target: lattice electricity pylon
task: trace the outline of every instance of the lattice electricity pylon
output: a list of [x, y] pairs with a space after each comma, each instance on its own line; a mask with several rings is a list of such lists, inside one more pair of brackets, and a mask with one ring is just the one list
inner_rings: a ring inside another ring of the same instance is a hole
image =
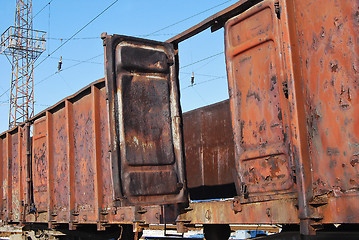
[[34, 116], [34, 88], [33, 75], [34, 63], [36, 60], [46, 48], [46, 32], [33, 30], [32, 7], [32, 0], [16, 0], [15, 26], [9, 27], [1, 36], [1, 40], [0, 53], [5, 54], [11, 64], [12, 70], [9, 117], [9, 129], [25, 121]]

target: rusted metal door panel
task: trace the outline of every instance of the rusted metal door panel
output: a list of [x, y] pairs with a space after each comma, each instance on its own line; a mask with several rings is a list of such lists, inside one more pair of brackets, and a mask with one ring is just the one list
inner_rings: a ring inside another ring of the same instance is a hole
[[18, 187], [19, 199], [19, 206], [18, 221], [22, 223], [25, 219], [24, 211], [30, 211], [29, 199], [30, 195], [29, 188], [30, 177], [28, 177], [29, 169], [28, 160], [30, 160], [30, 147], [27, 141], [30, 141], [29, 136], [30, 138], [30, 128], [26, 125], [22, 125], [18, 127], [19, 134], [18, 141], [18, 147], [19, 155], [18, 153], [19, 174], [18, 173], [19, 181]]
[[320, 195], [332, 191], [342, 193], [359, 188], [359, 100], [358, 102], [359, 90], [359, 4], [357, 0], [342, 1], [326, 0], [316, 0], [312, 1], [294, 1], [296, 10], [298, 42], [301, 60], [298, 64], [301, 68], [306, 104], [306, 118], [308, 130], [308, 140], [312, 163], [314, 195]]
[[116, 36], [106, 36], [105, 40], [106, 50], [106, 75], [109, 97], [109, 105], [113, 170], [115, 193], [115, 197], [124, 204], [134, 205], [138, 204], [171, 203], [182, 202], [186, 201], [182, 138], [180, 126], [180, 112], [177, 83], [177, 75], [174, 64], [175, 56], [173, 48], [170, 44], [129, 37]]
[[[313, 234], [313, 215], [325, 216], [322, 221], [329, 222], [353, 222], [357, 219], [356, 208], [351, 205], [356, 199], [358, 203], [358, 170], [357, 159], [359, 142], [358, 119], [359, 106], [357, 100], [359, 75], [357, 70], [359, 62], [358, 53], [359, 28], [358, 27], [359, 5], [358, 1], [352, 0], [345, 1], [323, 0], [305, 1], [287, 0], [288, 14], [290, 19], [291, 41], [291, 50], [293, 54], [294, 77], [297, 90], [298, 126], [300, 130], [301, 146], [296, 154], [300, 153], [304, 157], [296, 159], [298, 163], [298, 177], [301, 188], [298, 193], [300, 216], [302, 221], [301, 234]], [[322, 208], [312, 208], [317, 202], [321, 203]]]
[[8, 137], [9, 133], [4, 133], [2, 137], [2, 152], [1, 152], [3, 164], [2, 169], [2, 197], [1, 202], [2, 200], [3, 212], [2, 210], [3, 215], [2, 216], [6, 223], [9, 219], [9, 210], [8, 201], [9, 203], [11, 197], [9, 194], [8, 180], [10, 171], [8, 170], [10, 169], [9, 164], [9, 142]]
[[[112, 181], [108, 174], [111, 168], [108, 150], [108, 121], [105, 85], [105, 81], [97, 81], [47, 110], [34, 120], [33, 153], [34, 204], [38, 213], [48, 212], [47, 218], [50, 224], [63, 223], [70, 223], [70, 228], [74, 230], [75, 224], [100, 222], [99, 215], [105, 205], [107, 210], [112, 207], [113, 201]], [[106, 198], [106, 205], [102, 204]]]
[[94, 164], [95, 163], [94, 152], [95, 151], [93, 122], [94, 122], [93, 116], [92, 101], [91, 95], [88, 94], [83, 96], [79, 99], [73, 102], [72, 107], [72, 113], [73, 125], [73, 132], [69, 133], [73, 135], [73, 139], [74, 159], [69, 159], [74, 161], [73, 165], [74, 169], [74, 188], [71, 194], [75, 193], [75, 211], [78, 211], [82, 215], [86, 215], [86, 220], [90, 220], [92, 217], [96, 217], [94, 213], [96, 196], [95, 195], [95, 178], [96, 170]]
[[31, 155], [30, 157], [31, 152], [30, 127], [26, 124], [19, 127], [20, 133], [20, 161], [20, 202], [21, 200], [20, 209], [20, 220], [21, 222], [25, 221], [25, 216], [24, 212], [30, 211], [30, 196], [32, 189], [29, 185], [31, 178], [29, 168], [31, 168], [29, 164], [30, 163]]
[[49, 161], [51, 166], [49, 169], [48, 183], [50, 187], [48, 191], [50, 197], [49, 202], [50, 209], [49, 214], [56, 217], [57, 220], [69, 221], [69, 207], [68, 194], [69, 184], [68, 173], [69, 169], [68, 162], [68, 152], [67, 148], [68, 136], [66, 130], [66, 115], [63, 107], [52, 113], [48, 113], [47, 119], [48, 137], [47, 144]]
[[188, 187], [191, 188], [202, 186], [213, 186], [233, 183], [232, 170], [234, 167], [234, 150], [233, 133], [230, 114], [229, 101], [227, 100], [222, 102], [194, 110], [183, 114], [183, 127], [185, 148], [187, 175]]
[[183, 114], [183, 132], [185, 148], [186, 163], [187, 185], [189, 188], [193, 188], [205, 185], [204, 180], [204, 171], [203, 164], [204, 164], [202, 152], [201, 129], [201, 111], [194, 110]]
[[284, 24], [276, 12], [276, 1], [264, 1], [238, 16], [229, 20], [225, 25], [226, 56], [228, 72], [230, 100], [232, 115], [232, 123], [234, 131], [234, 139], [236, 147], [236, 165], [240, 181], [247, 197], [262, 194], [267, 194], [275, 192], [291, 191], [293, 184], [291, 173], [293, 167], [289, 154], [288, 118], [286, 114], [288, 110], [288, 97], [287, 82], [283, 74], [282, 52], [281, 47], [283, 36], [289, 34], [287, 29], [283, 29]]
[[10, 162], [11, 180], [9, 186], [10, 190], [11, 198], [12, 199], [10, 204], [11, 206], [10, 208], [11, 220], [18, 222], [20, 221], [21, 209], [21, 198], [20, 193], [21, 189], [20, 178], [20, 173], [21, 169], [20, 162], [21, 153], [20, 155], [21, 149], [21, 139], [19, 131], [21, 129], [18, 127], [15, 132], [10, 133], [9, 138], [11, 142], [11, 153]]
[[23, 162], [25, 157], [24, 144], [25, 146], [24, 135], [24, 128], [20, 127], [17, 127], [0, 136], [0, 161], [1, 165], [0, 174], [0, 184], [1, 190], [0, 197], [1, 195], [0, 214], [1, 218], [6, 221], [21, 222], [25, 198], [24, 194], [25, 186], [22, 186], [26, 179], [24, 178], [23, 171], [26, 171], [26, 164]]
[[5, 145], [6, 147], [5, 138], [6, 134], [2, 134], [0, 137], [0, 218], [3, 219], [4, 219], [5, 212], [4, 211], [4, 202], [6, 194], [6, 190], [4, 187], [4, 180], [6, 164], [5, 157], [6, 150]]
[[[102, 175], [102, 188], [101, 186], [102, 194], [102, 204], [100, 205], [100, 209], [108, 209], [112, 206], [113, 202], [113, 186], [112, 180], [109, 176], [109, 173], [111, 173], [110, 153], [109, 152], [110, 149], [109, 144], [109, 126], [107, 105], [106, 98], [106, 88], [102, 87], [99, 91], [98, 97], [99, 107], [99, 121], [100, 133], [99, 131], [101, 163], [100, 167]], [[104, 86], [104, 81], [103, 84]]]
[[46, 136], [47, 132], [46, 127], [46, 117], [42, 117], [33, 122], [33, 136], [32, 167], [33, 175], [32, 173], [33, 183], [33, 190], [34, 200], [35, 206], [37, 211], [41, 213], [47, 211], [48, 207], [47, 205], [48, 201], [47, 185], [48, 165], [47, 149]]

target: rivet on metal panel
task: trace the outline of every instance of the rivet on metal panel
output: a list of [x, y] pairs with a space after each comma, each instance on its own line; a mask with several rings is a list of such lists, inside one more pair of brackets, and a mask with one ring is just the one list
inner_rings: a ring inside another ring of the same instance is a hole
[[73, 210], [71, 214], [74, 216], [78, 216], [79, 215], [79, 211], [75, 210]]
[[272, 209], [268, 208], [266, 210], [266, 215], [269, 217], [271, 217], [271, 210]]
[[100, 213], [102, 214], [100, 215], [108, 215], [109, 213], [106, 209], [102, 209]]
[[115, 207], [113, 207], [111, 211], [112, 216], [113, 215], [116, 215], [117, 213], [117, 208]]
[[324, 205], [328, 204], [328, 199], [327, 195], [323, 195], [325, 196], [318, 196], [316, 197], [309, 203], [312, 207], [317, 208]]
[[210, 210], [206, 210], [205, 215], [205, 219], [209, 221], [211, 220], [211, 214]]
[[140, 207], [136, 210], [137, 213], [142, 214], [146, 213], [147, 211], [147, 209]]
[[242, 206], [239, 199], [237, 198], [235, 198], [232, 203], [232, 208], [235, 213], [241, 212], [242, 210]]
[[350, 163], [353, 168], [356, 164], [358, 164], [359, 163], [359, 159], [357, 156], [356, 158], [352, 158], [351, 162]]

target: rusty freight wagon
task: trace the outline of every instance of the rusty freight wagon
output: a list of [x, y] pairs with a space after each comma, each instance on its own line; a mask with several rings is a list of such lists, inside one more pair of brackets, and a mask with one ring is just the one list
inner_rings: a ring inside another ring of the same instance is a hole
[[[206, 239], [229, 239], [229, 224], [279, 224], [283, 232], [264, 239], [298, 239], [305, 237], [325, 239], [343, 236], [347, 239], [358, 238], [359, 228], [359, 1], [315, 0], [242, 0], [165, 42], [160, 42], [118, 35], [102, 35], [105, 52], [105, 78], [97, 81], [40, 113], [28, 121], [0, 135], [0, 218], [2, 224], [24, 226], [24, 229], [56, 229], [69, 236], [106, 239], [120, 236], [124, 239], [138, 238], [142, 229], [151, 224], [175, 224], [180, 234], [192, 226], [203, 225]], [[229, 100], [182, 114], [179, 99], [179, 43], [208, 28], [213, 31], [224, 27]], [[88, 230], [95, 225], [95, 231]]]

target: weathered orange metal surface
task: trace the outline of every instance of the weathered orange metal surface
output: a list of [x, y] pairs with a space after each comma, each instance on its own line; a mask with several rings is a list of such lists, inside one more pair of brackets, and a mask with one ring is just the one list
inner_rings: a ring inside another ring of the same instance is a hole
[[201, 186], [213, 186], [233, 183], [233, 175], [232, 171], [234, 167], [234, 150], [233, 133], [230, 114], [229, 101], [225, 101], [187, 112], [183, 114], [183, 127], [185, 148], [187, 176], [187, 183], [189, 188], [193, 188]]
[[[351, 205], [349, 200], [345, 201], [342, 199], [353, 199], [353, 194], [358, 200], [358, 168], [356, 164], [359, 136], [358, 127], [358, 104], [356, 100], [358, 93], [357, 85], [358, 79], [358, 13], [358, 1], [294, 1], [287, 1], [289, 15], [291, 19], [290, 27], [294, 70], [293, 74], [297, 91], [296, 101], [298, 102], [299, 124], [301, 141], [307, 144], [304, 148], [298, 149], [305, 158], [299, 160], [299, 166], [302, 170], [302, 183], [300, 205], [303, 205], [300, 216], [309, 225], [322, 210], [315, 204], [320, 201], [326, 214], [336, 220], [349, 222], [357, 220], [358, 205]], [[340, 209], [340, 213], [332, 208], [325, 206], [331, 202], [336, 202], [336, 209]], [[312, 231], [309, 226], [306, 232]]]
[[235, 223], [242, 224], [299, 224], [298, 214], [298, 210], [296, 207], [296, 199], [287, 198], [274, 201], [269, 201], [245, 204], [243, 204], [240, 212], [233, 210], [233, 201], [229, 200], [223, 201], [208, 201], [191, 203], [186, 213], [180, 215], [177, 221], [196, 223], [201, 224], [231, 224]]
[[177, 74], [175, 66], [175, 53], [171, 44], [123, 36], [115, 36], [104, 35], [106, 67], [106, 79], [109, 97], [109, 111], [112, 159], [115, 190], [115, 198], [121, 205], [144, 205], [187, 202], [186, 190], [184, 159], [184, 154], [180, 124], [181, 117], [177, 81]]
[[33, 174], [33, 190], [34, 200], [36, 203], [36, 207], [38, 212], [47, 212], [48, 196], [47, 191], [48, 163], [46, 139], [47, 134], [46, 125], [46, 117], [42, 117], [35, 120], [33, 124], [33, 136], [32, 140], [33, 144], [32, 153], [32, 169], [35, 174]]
[[[3, 219], [4, 219], [4, 195], [5, 190], [4, 185], [4, 167], [0, 167], [0, 218]], [[5, 143], [5, 139], [2, 135], [0, 138], [0, 162], [2, 166], [3, 166], [5, 162], [4, 158], [5, 152], [4, 145], [5, 147], [4, 141]]]
[[[354, 0], [343, 1], [327, 0], [265, 0], [240, 14], [227, 22], [225, 26], [226, 55], [229, 85], [230, 107], [224, 102], [184, 114], [184, 137], [187, 157], [185, 166], [182, 154], [181, 117], [178, 100], [176, 57], [171, 45], [119, 36], [114, 37], [106, 47], [106, 74], [111, 80], [106, 90], [104, 79], [99, 80], [42, 112], [29, 121], [0, 135], [0, 218], [7, 223], [49, 223], [50, 227], [66, 222], [74, 230], [78, 224], [97, 224], [100, 231], [110, 224], [139, 224], [176, 222], [182, 224], [240, 223], [263, 224], [267, 223], [300, 224], [302, 235], [313, 234], [320, 225], [336, 223], [359, 223], [358, 187], [359, 131], [358, 111], [359, 51], [359, 2]], [[186, 187], [211, 186], [226, 184], [234, 180], [239, 196], [225, 201], [191, 202], [188, 207], [175, 203], [187, 201]], [[172, 40], [176, 43], [208, 26], [210, 19], [197, 29], [192, 29]], [[184, 181], [186, 168], [188, 184]], [[229, 118], [234, 128], [230, 130]], [[222, 13], [233, 13], [233, 9]], [[30, 139], [30, 128], [34, 133]]]
[[26, 156], [27, 146], [27, 138], [28, 130], [23, 126], [19, 126], [1, 135], [0, 139], [1, 151], [0, 157], [1, 167], [1, 172], [0, 176], [1, 184], [1, 204], [0, 206], [2, 219], [6, 222], [22, 222], [24, 219], [24, 212], [28, 206], [28, 198], [27, 200], [28, 187], [26, 184], [27, 177], [25, 169], [27, 169], [27, 160]]
[[112, 183], [108, 173], [111, 168], [108, 149], [108, 125], [105, 83], [101, 80], [60, 102], [52, 108], [36, 116], [34, 120], [33, 153], [34, 201], [37, 213], [47, 212], [47, 218], [52, 224], [63, 223], [75, 224], [81, 222], [101, 223], [101, 213], [112, 207]]
[[238, 180], [241, 186], [243, 194], [249, 201], [252, 196], [277, 194], [293, 192], [293, 174], [292, 169], [294, 165], [290, 157], [289, 141], [288, 110], [286, 87], [287, 81], [284, 77], [283, 72], [282, 54], [281, 46], [283, 35], [289, 34], [287, 29], [282, 29], [283, 20], [278, 18], [275, 12], [275, 1], [265, 1], [236, 17], [229, 20], [226, 24], [226, 54], [228, 69], [228, 76], [234, 138], [236, 146], [236, 168], [238, 172]]
[[304, 87], [304, 95], [306, 99], [305, 109], [308, 132], [308, 140], [313, 172], [313, 196], [334, 192], [340, 195], [359, 188], [358, 176], [359, 172], [359, 121], [358, 117], [359, 111], [359, 105], [357, 100], [359, 92], [358, 86], [359, 78], [359, 1], [316, 1], [295, 1], [295, 11], [297, 22], [298, 50], [302, 60], [298, 64], [298, 68], [302, 70], [301, 75]]
[[[171, 206], [122, 207], [117, 205], [114, 199], [114, 187], [110, 157], [108, 112], [107, 107], [105, 81], [101, 79], [88, 86], [35, 116], [29, 123], [33, 130], [33, 137], [28, 138], [29, 128], [24, 124], [0, 135], [0, 158], [1, 166], [0, 183], [2, 200], [0, 205], [1, 219], [9, 223], [26, 222], [49, 223], [50, 228], [62, 223], [69, 224], [70, 229], [75, 229], [78, 224], [97, 224], [99, 230], [104, 230], [108, 224], [143, 222], [155, 223], [174, 222], [178, 211], [177, 207]], [[31, 176], [26, 175], [29, 167], [27, 160], [28, 155], [32, 155], [31, 166]], [[29, 192], [28, 182], [32, 182], [33, 190]], [[30, 148], [27, 141], [32, 141], [32, 147]]]
[[[315, 226], [325, 222], [357, 222], [358, 205], [353, 203], [358, 200], [358, 186], [357, 149], [359, 135], [357, 129], [357, 92], [358, 71], [358, 1], [301, 1], [297, 0], [279, 1], [266, 0], [244, 13], [226, 22], [226, 51], [232, 118], [235, 139], [238, 180], [242, 193], [242, 202], [247, 202], [286, 197], [280, 193], [297, 192], [301, 233], [306, 235], [314, 233]], [[261, 193], [273, 195], [269, 197], [253, 197]]]
[[7, 154], [6, 145], [6, 134], [2, 134], [0, 138], [0, 161], [1, 165], [0, 172], [0, 198], [1, 196], [0, 203], [0, 213], [1, 219], [6, 220], [5, 215], [6, 217], [6, 206], [7, 186], [7, 179], [6, 172], [7, 174], [7, 169], [6, 152]]

